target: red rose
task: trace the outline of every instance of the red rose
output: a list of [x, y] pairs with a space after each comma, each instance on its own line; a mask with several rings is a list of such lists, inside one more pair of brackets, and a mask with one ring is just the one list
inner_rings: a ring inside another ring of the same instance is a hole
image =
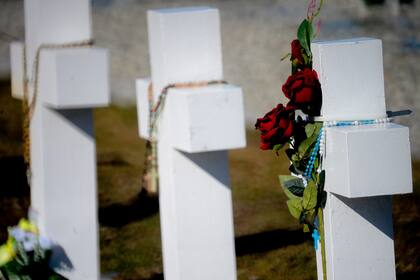
[[299, 40], [296, 39], [291, 42], [291, 60], [294, 65], [299, 68], [301, 68], [305, 65], [305, 61], [303, 56], [303, 52], [305, 52], [300, 43]]
[[322, 96], [321, 93], [321, 88], [316, 71], [308, 68], [304, 68], [306, 69], [297, 72], [289, 77], [286, 82], [282, 87], [282, 90], [285, 95], [290, 101], [288, 105], [293, 106], [301, 110], [306, 114], [314, 116], [319, 115], [321, 107]]
[[279, 104], [269, 112], [262, 118], [258, 118], [256, 123], [255, 128], [261, 131], [261, 140], [260, 147], [262, 150], [266, 150], [273, 149], [274, 146], [278, 144], [283, 144], [287, 142], [293, 134], [294, 128], [294, 109], [291, 107], [285, 107], [281, 104]]

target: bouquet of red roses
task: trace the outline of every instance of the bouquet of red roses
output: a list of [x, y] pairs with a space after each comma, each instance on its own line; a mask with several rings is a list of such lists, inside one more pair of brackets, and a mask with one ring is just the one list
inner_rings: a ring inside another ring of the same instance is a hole
[[314, 117], [319, 116], [322, 103], [322, 96], [321, 87], [316, 71], [312, 69], [312, 55], [310, 45], [311, 41], [316, 37], [314, 23], [322, 8], [323, 0], [318, 6], [315, 0], [310, 0], [307, 18], [302, 21], [297, 32], [297, 38], [291, 42], [291, 52], [285, 57], [290, 57], [292, 72], [282, 87], [282, 91], [289, 101], [286, 105], [279, 104], [263, 117], [258, 119], [255, 126], [261, 133], [261, 139], [260, 148], [264, 150], [273, 150], [277, 153], [288, 143], [288, 147], [285, 151], [291, 163], [290, 170], [293, 175], [280, 176], [280, 181], [288, 198], [287, 204], [291, 214], [303, 224], [304, 231], [318, 233], [320, 226], [317, 216], [325, 205], [326, 195], [324, 189], [324, 172], [320, 170], [320, 158], [318, 154], [320, 136], [322, 132], [322, 123], [314, 122]]

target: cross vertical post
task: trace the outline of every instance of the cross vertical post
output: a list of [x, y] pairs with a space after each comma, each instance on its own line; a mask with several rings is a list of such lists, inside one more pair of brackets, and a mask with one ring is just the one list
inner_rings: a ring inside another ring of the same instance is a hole
[[[12, 90], [14, 98], [22, 98], [24, 88], [23, 79], [25, 75], [29, 79], [28, 86], [29, 100], [36, 99], [30, 126], [31, 192], [31, 204], [32, 218], [36, 220], [42, 234], [47, 236], [58, 245], [53, 249], [52, 264], [59, 273], [71, 279], [100, 279], [97, 204], [96, 156], [92, 108], [107, 106], [109, 102], [108, 69], [108, 52], [104, 49], [91, 47], [82, 43], [92, 39], [91, 15], [90, 0], [25, 0], [25, 49], [21, 43], [11, 44], [12, 66]], [[38, 57], [37, 53], [42, 46], [47, 46], [41, 50]], [[26, 63], [26, 73], [21, 69]], [[37, 59], [40, 67], [35, 69]], [[38, 79], [33, 75], [38, 71]], [[34, 96], [36, 86], [38, 93]]]
[[[369, 38], [357, 38], [345, 40], [316, 42], [312, 44], [313, 66], [318, 73], [322, 89], [323, 101], [320, 120], [324, 122], [324, 127], [326, 135], [324, 156], [325, 186], [327, 193], [327, 202], [323, 212], [324, 230], [323, 241], [325, 245], [326, 279], [331, 280], [356, 279], [366, 280], [371, 279], [396, 279], [392, 217], [392, 195], [412, 192], [411, 158], [408, 128], [390, 122], [386, 115], [382, 55], [382, 45], [380, 40]], [[321, 254], [321, 246], [318, 246], [317, 255], [318, 279], [324, 279]], [[348, 126], [335, 126], [340, 122], [350, 122], [355, 124]]]
[[[165, 279], [172, 280], [219, 279], [236, 280], [236, 266], [234, 242], [233, 214], [227, 150], [246, 146], [242, 90], [228, 83], [184, 88], [175, 86], [168, 91], [164, 107], [158, 118], [157, 134], [158, 148], [159, 193], [163, 258]], [[149, 106], [147, 100], [147, 88], [153, 83], [154, 102], [158, 100], [162, 89], [169, 84], [203, 82], [223, 79], [219, 14], [217, 9], [204, 7], [152, 10], [148, 12], [148, 26], [151, 69], [151, 79], [137, 80], [137, 93], [140, 127], [140, 135], [144, 138], [149, 138], [148, 129]]]

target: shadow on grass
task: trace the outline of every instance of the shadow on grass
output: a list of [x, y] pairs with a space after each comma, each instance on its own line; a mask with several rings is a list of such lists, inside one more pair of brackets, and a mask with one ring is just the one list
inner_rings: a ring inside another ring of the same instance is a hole
[[22, 156], [10, 156], [8, 157], [0, 157], [0, 177], [2, 181], [0, 189], [0, 196], [5, 197], [24, 197], [29, 196], [29, 187], [27, 183], [26, 174], [26, 169]]
[[418, 272], [413, 272], [401, 273], [397, 273], [397, 277], [395, 277], [399, 280], [416, 280], [420, 279], [420, 271]]
[[111, 166], [115, 167], [122, 166], [129, 166], [129, 164], [120, 154], [113, 152], [109, 152], [107, 153], [102, 153], [98, 154], [98, 157], [97, 162], [98, 166]]
[[0, 176], [1, 180], [0, 189], [0, 244], [4, 242], [7, 238], [7, 227], [15, 225], [19, 220], [21, 218], [26, 216], [29, 206], [29, 187], [26, 178], [26, 169], [22, 156], [15, 156], [1, 157], [0, 155]]
[[269, 231], [248, 235], [237, 237], [235, 238], [236, 256], [242, 256], [250, 254], [262, 253], [274, 250], [283, 247], [290, 245], [295, 245], [300, 244], [309, 240], [309, 236], [301, 231], [303, 230], [291, 230], [277, 229], [275, 230]]
[[141, 220], [155, 214], [159, 211], [159, 207], [158, 198], [153, 196], [148, 195], [146, 191], [142, 190], [138, 196], [132, 200], [131, 200], [126, 203], [122, 203], [112, 204], [108, 206], [99, 208], [99, 221], [101, 225], [111, 227], [120, 227], [128, 224], [135, 221]]
[[145, 278], [141, 280], [164, 280], [164, 278], [163, 273], [155, 273], [157, 274], [153, 274], [150, 278]]

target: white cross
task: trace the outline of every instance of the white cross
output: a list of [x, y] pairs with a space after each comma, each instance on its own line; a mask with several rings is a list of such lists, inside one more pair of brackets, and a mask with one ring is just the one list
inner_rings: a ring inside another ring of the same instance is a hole
[[[187, 89], [176, 88], [169, 90], [166, 102], [158, 123], [158, 162], [160, 185], [159, 192], [163, 250], [163, 257], [165, 280], [210, 280], [218, 279], [231, 280], [236, 279], [236, 271], [232, 203], [228, 165], [228, 149], [241, 148], [246, 145], [245, 137], [243, 99], [241, 88], [230, 85], [214, 85]], [[203, 7], [192, 8], [156, 10], [148, 12], [149, 45], [154, 97], [156, 102], [162, 89], [170, 83], [207, 81], [223, 79], [222, 66], [219, 13], [217, 9]], [[151, 80], [137, 80], [138, 104], [141, 136], [148, 139], [148, 114], [147, 89]]]
[[[391, 195], [412, 192], [411, 160], [408, 128], [390, 123], [326, 128], [326, 150], [325, 159], [327, 203], [323, 213], [324, 222], [327, 276], [327, 280], [360, 279], [396, 279], [393, 236]], [[359, 38], [339, 41], [316, 42], [312, 44], [313, 65], [319, 76], [323, 93], [322, 120], [332, 121], [349, 120], [367, 120], [386, 117], [381, 41], [376, 39]], [[318, 246], [317, 255], [318, 279], [323, 279], [323, 273], [321, 255], [321, 246]]]
[[[92, 118], [92, 108], [106, 106], [109, 102], [108, 75], [108, 55], [106, 50], [98, 48], [82, 47], [74, 48], [45, 49], [40, 54], [39, 90], [35, 109], [30, 128], [32, 181], [31, 186], [31, 207], [41, 231], [59, 245], [61, 249], [55, 248], [53, 256], [53, 264], [57, 266], [62, 264], [68, 267], [57, 271], [72, 279], [99, 279], [99, 269], [96, 164], [95, 143]], [[92, 39], [90, 0], [25, 0], [25, 35], [27, 76], [33, 80], [33, 67], [37, 49], [43, 44], [63, 44]], [[23, 44], [14, 42], [11, 46], [12, 78], [12, 93], [14, 97], [23, 98]], [[29, 87], [29, 97], [33, 96], [34, 85], [32, 81]]]

